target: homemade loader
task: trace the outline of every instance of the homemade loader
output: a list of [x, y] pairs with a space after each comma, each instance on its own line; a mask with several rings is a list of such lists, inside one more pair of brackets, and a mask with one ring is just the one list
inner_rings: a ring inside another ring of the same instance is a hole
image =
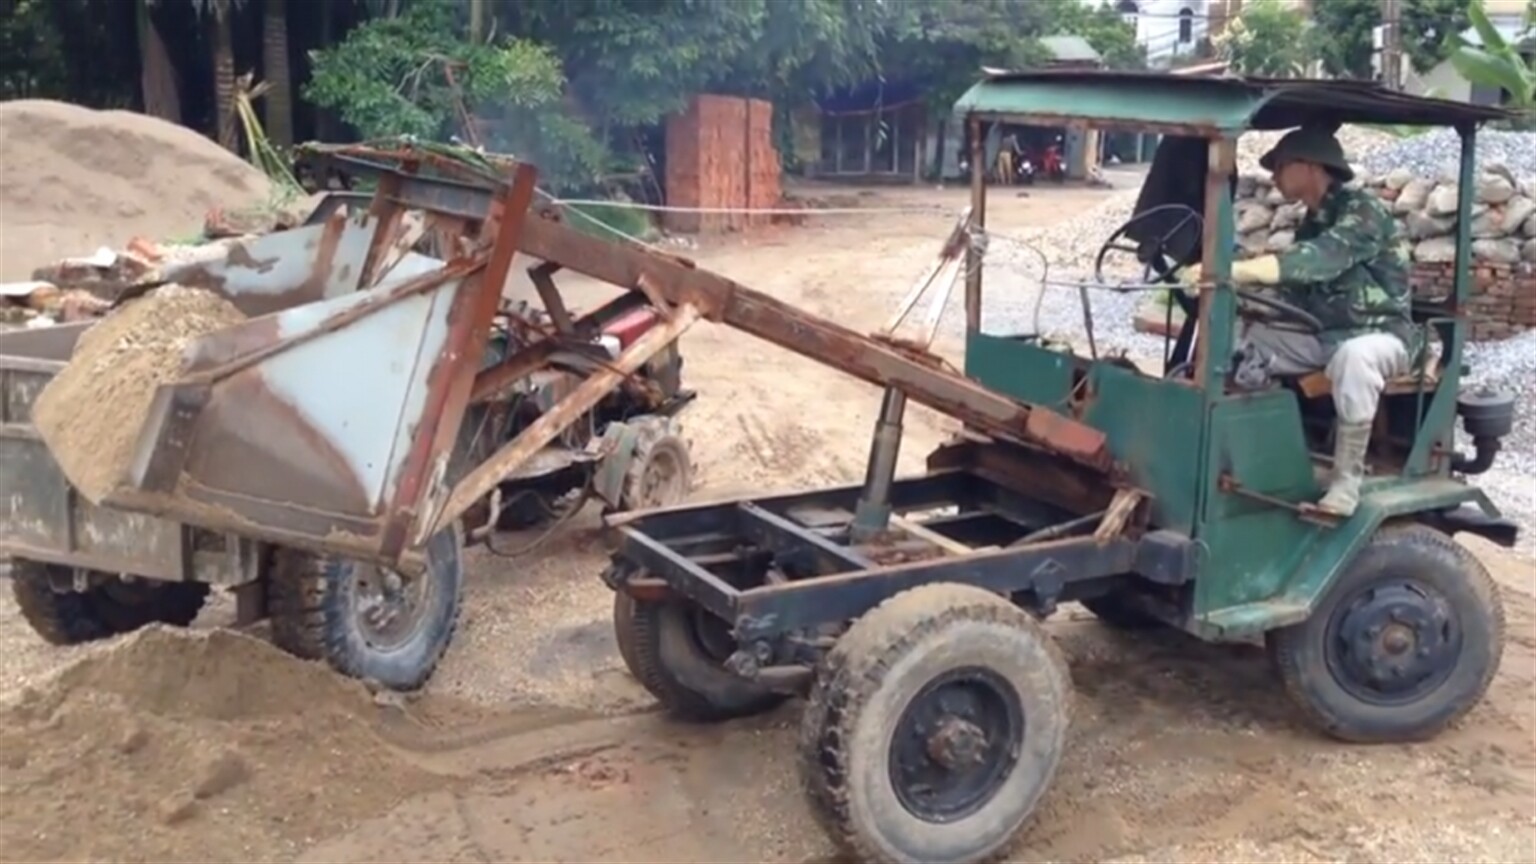
[[[1517, 528], [1460, 475], [1485, 472], [1512, 422], [1512, 395], [1461, 391], [1475, 128], [1498, 110], [1395, 94], [1368, 83], [1076, 73], [993, 74], [961, 98], [972, 125], [972, 211], [928, 277], [966, 275], [966, 378], [896, 339], [869, 340], [795, 312], [719, 278], [656, 258], [618, 259], [568, 237], [526, 231], [524, 249], [621, 285], [651, 285], [664, 300], [728, 323], [887, 388], [863, 485], [609, 516], [617, 549], [604, 578], [614, 590], [617, 642], [632, 672], [675, 716], [709, 722], [766, 711], [795, 693], [807, 696], [799, 739], [801, 776], [814, 813], [850, 857], [881, 862], [976, 862], [1002, 853], [1049, 788], [1066, 743], [1072, 687], [1066, 665], [1039, 622], [1064, 601], [1079, 601], [1112, 628], [1170, 626], [1215, 642], [1264, 639], [1282, 688], [1325, 733], [1353, 742], [1405, 741], [1435, 735], [1480, 701], [1501, 660], [1504, 618], [1495, 586], [1479, 561], [1450, 538], [1463, 530], [1512, 546]], [[1235, 352], [1239, 318], [1317, 328], [1313, 316], [1278, 297], [1230, 285], [1234, 244], [1235, 139], [1247, 129], [1281, 129], [1317, 121], [1454, 126], [1463, 139], [1455, 292], [1415, 304], [1414, 319], [1439, 347], [1383, 396], [1360, 507], [1348, 520], [1330, 520], [1313, 509], [1326, 473], [1333, 413], [1325, 378], [1268, 379]], [[1157, 375], [1117, 357], [1081, 356], [1033, 334], [992, 333], [983, 327], [980, 260], [986, 248], [982, 121], [1149, 131], [1164, 136], [1134, 218], [1108, 239], [1099, 260], [1127, 251], [1146, 272], [1136, 289], [1167, 288], [1181, 266], [1200, 260], [1208, 283], [1177, 300], [1191, 311]], [[908, 398], [963, 419], [967, 431], [930, 455], [922, 477], [892, 477]], [[1455, 451], [1456, 416], [1477, 448], [1471, 456]]]
[[[495, 553], [490, 523], [519, 528], [563, 518], [594, 498], [610, 509], [680, 503], [690, 484], [689, 450], [673, 418], [694, 394], [682, 389], [677, 322], [668, 322], [637, 292], [581, 316], [565, 309], [550, 279], [558, 265], [538, 262], [529, 275], [547, 310], [501, 300], [534, 180], [530, 170], [505, 186], [450, 160], [397, 165], [363, 161], [381, 187], [377, 195], [333, 195], [323, 199], [306, 226], [209, 248], [207, 255], [167, 264], [124, 294], [130, 298], [169, 283], [210, 290], [232, 301], [249, 320], [194, 341], [178, 378], [159, 389], [138, 439], [137, 457], [105, 500], [88, 501], [39, 434], [34, 408], [93, 326], [87, 323], [0, 334], [0, 559], [11, 562], [12, 589], [24, 618], [41, 636], [58, 645], [88, 641], [159, 622], [185, 626], [197, 616], [213, 586], [232, 590], [242, 623], [269, 617], [278, 646], [392, 688], [409, 690], [426, 682], [452, 638], [461, 608], [462, 543], [483, 540]], [[434, 194], [476, 189], [473, 211], [438, 207]], [[459, 485], [477, 490], [445, 513], [445, 493]], [[123, 398], [111, 371], [101, 372], [107, 401]], [[447, 249], [446, 262], [412, 249]]]

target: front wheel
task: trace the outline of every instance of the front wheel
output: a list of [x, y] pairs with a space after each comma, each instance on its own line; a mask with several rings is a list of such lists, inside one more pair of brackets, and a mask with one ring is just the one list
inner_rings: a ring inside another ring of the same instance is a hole
[[630, 464], [625, 476], [620, 502], [620, 510], [644, 510], [675, 506], [685, 501], [692, 487], [693, 471], [689, 444], [683, 439], [677, 422], [668, 417], [648, 416], [629, 421], [637, 433]]
[[825, 657], [801, 723], [799, 771], [814, 814], [847, 856], [864, 862], [983, 862], [1002, 854], [1034, 810], [1054, 778], [1064, 749], [1072, 694], [1068, 665], [1041, 626], [1027, 613], [982, 588], [937, 583], [898, 594], [856, 621]]
[[1501, 662], [1505, 624], [1504, 609], [1492, 579], [1479, 561], [1445, 534], [1422, 524], [1382, 528], [1329, 588], [1305, 622], [1268, 633], [1266, 644], [1286, 690], [1312, 723], [1334, 738], [1359, 743], [1400, 742], [1431, 738], [1469, 712], [1483, 697]]
[[427, 543], [427, 570], [412, 579], [380, 566], [289, 549], [277, 550], [267, 586], [274, 642], [286, 651], [302, 658], [324, 660], [346, 676], [374, 680], [395, 691], [417, 690], [429, 680], [454, 636], [462, 604], [462, 539], [456, 528], [442, 530]]

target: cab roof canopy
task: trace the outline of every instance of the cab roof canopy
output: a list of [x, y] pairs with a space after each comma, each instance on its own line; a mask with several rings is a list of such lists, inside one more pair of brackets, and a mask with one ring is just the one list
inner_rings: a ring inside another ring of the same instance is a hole
[[1376, 82], [1322, 79], [1278, 79], [1094, 70], [1044, 70], [1010, 73], [989, 71], [956, 102], [955, 113], [1000, 119], [1032, 116], [1063, 125], [1077, 121], [1107, 126], [1158, 128], [1180, 134], [1210, 135], [1216, 132], [1237, 133], [1245, 129], [1285, 129], [1309, 123], [1364, 123], [1445, 126], [1472, 125], [1513, 116], [1504, 109], [1447, 100], [1412, 96], [1387, 89]]

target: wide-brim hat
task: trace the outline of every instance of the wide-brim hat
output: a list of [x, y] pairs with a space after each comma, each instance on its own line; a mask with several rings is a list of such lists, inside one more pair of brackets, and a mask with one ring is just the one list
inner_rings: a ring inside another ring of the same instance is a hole
[[1293, 130], [1281, 138], [1277, 144], [1260, 158], [1259, 165], [1272, 173], [1280, 166], [1290, 161], [1305, 161], [1323, 166], [1342, 182], [1348, 182], [1353, 179], [1354, 173], [1348, 162], [1338, 141], [1330, 131], [1322, 128], [1304, 126]]

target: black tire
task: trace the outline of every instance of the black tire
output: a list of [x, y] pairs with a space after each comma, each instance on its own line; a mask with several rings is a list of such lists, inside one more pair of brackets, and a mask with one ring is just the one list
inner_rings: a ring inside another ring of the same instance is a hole
[[683, 503], [692, 487], [692, 465], [689, 445], [682, 437], [677, 422], [665, 417], [647, 416], [627, 421], [638, 433], [622, 490], [619, 510], [639, 510], [669, 507]]
[[[632, 675], [651, 693], [671, 716], [690, 722], [712, 723], [764, 713], [783, 703], [789, 696], [766, 689], [722, 667], [723, 662], [734, 647], [724, 623], [713, 620], [710, 614], [679, 600], [657, 601], [638, 600], [620, 590], [615, 592], [613, 618], [620, 653]], [[722, 629], [711, 632], [704, 629], [717, 625]]]
[[[1065, 746], [1072, 696], [1070, 674], [1063, 656], [1040, 625], [1027, 612], [980, 588], [936, 583], [902, 592], [857, 620], [824, 659], [802, 720], [799, 745], [801, 778], [814, 815], [847, 857], [863, 862], [983, 862], [1000, 857], [1033, 812], [1055, 776]], [[978, 695], [971, 707], [994, 706], [968, 715], [993, 720], [982, 751], [971, 750], [968, 772], [939, 766], [932, 752], [938, 737], [933, 728], [987, 731], [950, 713], [926, 719], [912, 715], [936, 704], [929, 691], [939, 684], [962, 684]], [[951, 801], [948, 808], [919, 799], [922, 790], [940, 795], [973, 785], [969, 800]], [[938, 772], [898, 789], [909, 768]]]
[[1095, 615], [1105, 625], [1115, 630], [1130, 632], [1141, 632], [1159, 629], [1165, 626], [1163, 622], [1126, 602], [1121, 594], [1112, 593], [1080, 601], [1082, 605]]
[[24, 619], [35, 633], [51, 644], [60, 646], [86, 643], [133, 631], [153, 623], [182, 627], [190, 626], [201, 610], [209, 593], [209, 585], [198, 583], [140, 580], [128, 584], [114, 578], [112, 583], [98, 585], [83, 592], [55, 592], [50, 584], [54, 575], [68, 575], [69, 567], [17, 560], [13, 562], [12, 593]]
[[[399, 601], [400, 626], [379, 630], [362, 607], [377, 581], [396, 578], [378, 568], [347, 559], [334, 558], [286, 548], [276, 550], [268, 581], [268, 603], [274, 642], [287, 652], [306, 659], [324, 660], [341, 674], [375, 681], [392, 690], [409, 691], [422, 687], [430, 678], [454, 636], [461, 611], [463, 587], [462, 538], [456, 527], [439, 532], [427, 544], [428, 568], [416, 581], [407, 580], [402, 589], [386, 591]], [[415, 590], [418, 583], [420, 593], [401, 596]]]
[[1405, 742], [1431, 738], [1461, 718], [1483, 698], [1501, 662], [1506, 618], [1496, 586], [1479, 560], [1444, 533], [1421, 524], [1383, 527], [1344, 569], [1304, 622], [1270, 632], [1265, 639], [1273, 663], [1286, 690], [1311, 723], [1332, 737], [1355, 743]]

